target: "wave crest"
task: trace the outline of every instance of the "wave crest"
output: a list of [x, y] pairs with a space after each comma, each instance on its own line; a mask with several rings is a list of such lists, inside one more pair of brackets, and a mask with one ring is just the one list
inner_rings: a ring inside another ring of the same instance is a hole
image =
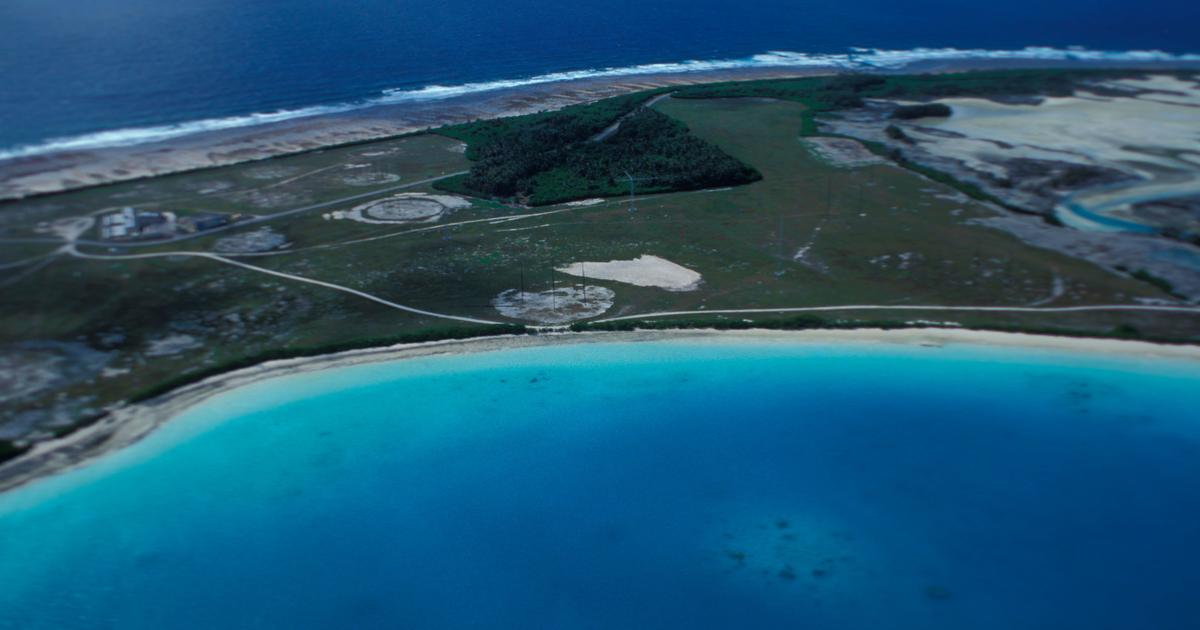
[[1200, 54], [1175, 54], [1157, 50], [1139, 51], [1101, 51], [1078, 48], [1027, 47], [1013, 50], [938, 48], [918, 48], [907, 50], [890, 50], [855, 48], [844, 54], [773, 51], [738, 59], [698, 60], [557, 72], [516, 79], [507, 79], [447, 86], [435, 84], [416, 89], [388, 89], [378, 96], [360, 101], [209, 119], [156, 126], [110, 130], [62, 138], [54, 138], [40, 144], [19, 146], [0, 150], [0, 160], [27, 157], [57, 152], [128, 146], [157, 142], [199, 133], [247, 127], [309, 117], [341, 113], [374, 106], [439, 100], [499, 90], [575, 80], [661, 74], [676, 74], [749, 68], [826, 68], [846, 70], [897, 69], [922, 61], [950, 61], [975, 59], [1116, 62], [1200, 62]]

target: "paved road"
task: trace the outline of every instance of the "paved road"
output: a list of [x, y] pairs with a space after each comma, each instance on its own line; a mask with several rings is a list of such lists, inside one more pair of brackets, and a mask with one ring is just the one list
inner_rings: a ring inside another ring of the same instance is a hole
[[[1157, 305], [1092, 305], [1060, 307], [905, 305], [854, 305], [751, 309], [721, 309], [657, 312], [593, 320], [594, 323], [601, 323], [665, 317], [724, 314], [730, 315], [800, 313], [846, 311], [922, 311], [1052, 313], [1114, 311], [1181, 313], [1200, 316], [1200, 307]], [[212, 253], [184, 251], [142, 254], [112, 255], [84, 254], [71, 247], [66, 250], [70, 255], [91, 260], [124, 260], [162, 258], [181, 256], [208, 259], [256, 272], [345, 292], [396, 309], [429, 317], [487, 325], [501, 325], [505, 322], [438, 313], [404, 305], [361, 291], [337, 284], [263, 268]]]
[[182, 251], [144, 254], [106, 255], [85, 254], [72, 247], [67, 250], [70, 255], [80, 258], [92, 260], [131, 260], [176, 257], [188, 257], [208, 259], [256, 272], [331, 289], [357, 296], [388, 307], [415, 314], [437, 318], [477, 324], [496, 325], [504, 325], [502, 322], [432, 312], [396, 303], [368, 293], [337, 284], [272, 270], [252, 265], [207, 252]]

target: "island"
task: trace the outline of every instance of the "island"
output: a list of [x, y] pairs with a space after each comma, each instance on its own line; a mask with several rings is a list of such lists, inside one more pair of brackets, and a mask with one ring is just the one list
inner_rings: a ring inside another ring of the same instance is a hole
[[71, 457], [85, 457], [116, 431], [113, 415], [205, 379], [274, 361], [435, 340], [657, 329], [970, 329], [1195, 344], [1200, 337], [1200, 74], [1188, 69], [991, 69], [921, 74], [862, 73], [727, 80], [662, 86], [525, 114], [442, 125], [382, 139], [303, 148], [290, 154], [159, 176], [78, 185], [63, 192], [19, 194], [0, 204], [0, 461], [0, 486], [48, 464], [59, 444], [85, 427], [103, 427], [69, 444]]

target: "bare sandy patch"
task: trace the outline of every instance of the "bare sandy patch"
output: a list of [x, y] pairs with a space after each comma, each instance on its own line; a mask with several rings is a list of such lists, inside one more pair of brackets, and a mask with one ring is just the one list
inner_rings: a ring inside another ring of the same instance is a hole
[[190, 335], [184, 334], [170, 334], [150, 341], [144, 353], [147, 356], [154, 357], [169, 356], [181, 353], [191, 349], [197, 348], [203, 345], [202, 341]]
[[820, 158], [833, 166], [843, 168], [851, 168], [884, 163], [883, 159], [872, 153], [859, 142], [851, 139], [826, 137], [815, 137], [802, 140], [810, 150]]
[[617, 260], [605, 262], [579, 262], [556, 269], [566, 274], [588, 278], [616, 281], [637, 286], [654, 287], [677, 292], [692, 291], [698, 288], [702, 280], [701, 274], [665, 259], [651, 255], [645, 255], [631, 260]]
[[1146, 100], [1166, 102], [1200, 107], [1200, 90], [1197, 82], [1185, 80], [1178, 77], [1167, 75], [1154, 75], [1145, 77], [1119, 79], [1099, 84], [1106, 88], [1124, 89], [1134, 92], [1141, 92], [1148, 91], [1148, 93], [1139, 93], [1136, 97]]
[[53, 234], [67, 241], [74, 241], [83, 235], [94, 226], [95, 222], [94, 217], [71, 217], [59, 219], [51, 223], [42, 225], [34, 230], [38, 233], [48, 233]]
[[492, 302], [497, 311], [509, 318], [532, 321], [544, 324], [563, 324], [578, 320], [594, 317], [604, 313], [612, 307], [615, 296], [615, 292], [608, 288], [588, 285], [557, 288], [539, 292], [521, 291], [517, 289], [509, 289], [499, 294]]
[[587, 199], [569, 202], [563, 205], [571, 207], [588, 207], [598, 205], [604, 203], [606, 199], [600, 198], [593, 198]]
[[357, 154], [357, 157], [368, 158], [382, 157], [391, 155], [397, 152], [397, 149], [393, 148], [392, 149], [378, 150], [364, 152]]
[[[1088, 165], [1116, 166], [1127, 172], [1150, 178], [1143, 165], [1151, 164], [1173, 170], [1188, 167], [1171, 156], [1172, 152], [1192, 150], [1200, 143], [1200, 109], [1178, 102], [1166, 102], [1149, 93], [1145, 98], [1068, 97], [1046, 98], [1040, 105], [1006, 104], [975, 98], [944, 99], [939, 101], [952, 107], [953, 116], [943, 119], [927, 119], [913, 125], [904, 125], [906, 132], [924, 142], [928, 151], [948, 157], [967, 159], [978, 171], [995, 171], [995, 158], [1021, 158], [1065, 161]], [[1173, 82], [1170, 87], [1189, 90], [1176, 97], [1181, 102], [1200, 98], [1200, 88], [1191, 83]]]
[[0, 347], [0, 402], [11, 402], [43, 394], [53, 389], [94, 377], [109, 362], [109, 355], [77, 342], [29, 341]]
[[181, 186], [186, 190], [201, 195], [206, 195], [229, 191], [235, 187], [234, 182], [225, 180], [218, 180], [216, 181], [200, 181], [188, 183]]
[[214, 244], [214, 250], [220, 253], [237, 254], [266, 252], [284, 246], [287, 241], [285, 236], [268, 227], [263, 227], [255, 230], [221, 238]]

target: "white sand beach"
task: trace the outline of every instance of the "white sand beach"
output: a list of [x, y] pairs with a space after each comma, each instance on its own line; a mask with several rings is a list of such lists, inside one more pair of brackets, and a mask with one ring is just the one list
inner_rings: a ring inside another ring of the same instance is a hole
[[929, 349], [969, 345], [1089, 355], [1134, 360], [1177, 360], [1200, 366], [1200, 346], [1166, 345], [1137, 341], [1060, 337], [959, 329], [925, 328], [921, 329], [883, 330], [876, 329], [783, 331], [769, 330], [724, 331], [706, 330], [565, 333], [538, 335], [513, 335], [399, 345], [306, 358], [275, 361], [215, 376], [142, 403], [125, 405], [97, 423], [61, 439], [38, 444], [28, 453], [0, 467], [0, 493], [85, 464], [136, 442], [187, 409], [200, 404], [218, 394], [262, 380], [346, 366], [431, 356], [579, 343], [674, 341], [694, 343], [769, 343], [919, 347]]

